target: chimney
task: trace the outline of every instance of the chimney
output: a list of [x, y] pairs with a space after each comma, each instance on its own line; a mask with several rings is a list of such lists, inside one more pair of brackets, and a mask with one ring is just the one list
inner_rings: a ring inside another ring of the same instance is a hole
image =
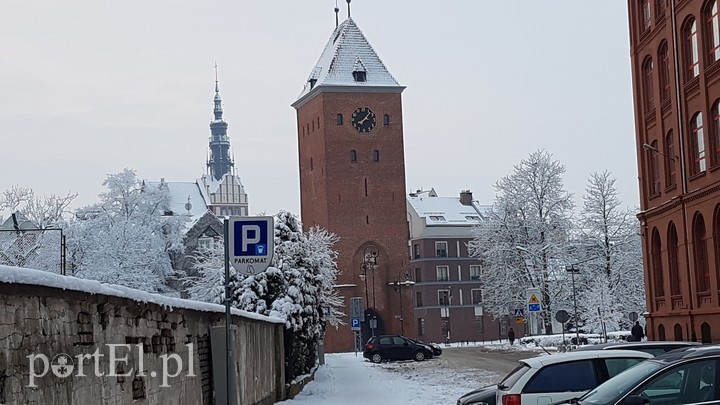
[[470, 190], [464, 190], [460, 192], [460, 200], [461, 204], [466, 205], [472, 205], [473, 198], [472, 193]]

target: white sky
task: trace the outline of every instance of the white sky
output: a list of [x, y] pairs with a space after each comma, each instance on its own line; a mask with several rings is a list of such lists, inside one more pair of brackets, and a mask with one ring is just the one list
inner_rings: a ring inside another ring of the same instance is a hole
[[[335, 26], [332, 0], [299, 1], [75, 0], [5, 0], [0, 15], [0, 192], [15, 184], [33, 188], [39, 194], [79, 192], [76, 207], [97, 201], [105, 177], [128, 166], [149, 180], [189, 181], [204, 173], [214, 85], [214, 61], [219, 63], [221, 93], [238, 170], [249, 196], [251, 214], [287, 209], [299, 214], [299, 193], [295, 111], [291, 107]], [[626, 1], [608, 1], [588, 3], [571, 0], [509, 2], [505, 1], [354, 0], [351, 14], [395, 78], [403, 85], [407, 190], [434, 187], [441, 196], [453, 196], [468, 187], [484, 205], [493, 202], [495, 180], [511, 172], [513, 164], [542, 147], [568, 167], [564, 186], [580, 200], [590, 171], [612, 170], [624, 204], [638, 205], [637, 167], [635, 150]], [[340, 0], [341, 18], [346, 15], [346, 3]]]

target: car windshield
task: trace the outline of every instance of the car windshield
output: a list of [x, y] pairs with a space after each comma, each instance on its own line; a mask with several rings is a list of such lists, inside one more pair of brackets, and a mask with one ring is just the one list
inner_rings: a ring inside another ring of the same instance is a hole
[[617, 400], [625, 395], [631, 390], [637, 386], [637, 384], [647, 378], [658, 370], [663, 367], [663, 364], [652, 360], [647, 360], [622, 372], [594, 389], [579, 399], [581, 405], [603, 405], [614, 404]]

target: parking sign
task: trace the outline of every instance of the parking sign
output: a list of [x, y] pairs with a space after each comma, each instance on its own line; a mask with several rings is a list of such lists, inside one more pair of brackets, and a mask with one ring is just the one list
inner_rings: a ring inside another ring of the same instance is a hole
[[243, 217], [236, 216], [228, 218], [228, 255], [230, 263], [239, 273], [249, 275], [258, 273], [263, 271], [270, 265], [274, 251], [274, 226], [273, 217]]

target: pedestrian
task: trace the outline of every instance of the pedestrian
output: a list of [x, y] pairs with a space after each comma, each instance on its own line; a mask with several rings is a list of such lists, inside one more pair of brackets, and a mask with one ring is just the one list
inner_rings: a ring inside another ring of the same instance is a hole
[[508, 338], [511, 346], [513, 345], [515, 338], [515, 333], [513, 329], [514, 328], [510, 328], [508, 332]]
[[631, 329], [631, 333], [632, 341], [641, 341], [642, 339], [645, 335], [642, 326], [640, 326], [639, 321], [636, 321], [634, 326]]

